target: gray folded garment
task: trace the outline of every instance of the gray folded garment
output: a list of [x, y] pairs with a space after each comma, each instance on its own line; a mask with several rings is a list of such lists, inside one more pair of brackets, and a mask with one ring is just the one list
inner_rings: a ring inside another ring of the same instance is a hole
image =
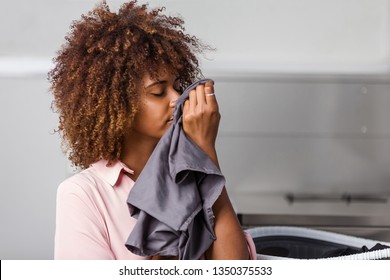
[[194, 89], [197, 85], [213, 80], [205, 79], [196, 82], [187, 88], [179, 98], [176, 104], [173, 123], [160, 140], [129, 194], [127, 201], [131, 216], [137, 219], [137, 223], [130, 234], [125, 245], [132, 253], [143, 256], [176, 256], [180, 259], [200, 259], [216, 238], [213, 230], [214, 222], [213, 205], [221, 193], [225, 184], [225, 178], [209, 157], [194, 143], [186, 136], [182, 128], [182, 117], [183, 105], [189, 94], [190, 90]]

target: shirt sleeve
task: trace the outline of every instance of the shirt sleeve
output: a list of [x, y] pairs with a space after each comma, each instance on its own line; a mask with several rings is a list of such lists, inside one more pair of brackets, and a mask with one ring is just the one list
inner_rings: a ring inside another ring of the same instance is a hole
[[104, 220], [94, 200], [94, 196], [92, 195], [92, 191], [88, 191], [88, 186], [82, 185], [68, 180], [62, 183], [59, 187], [57, 191], [56, 220], [55, 247], [54, 258], [57, 259], [104, 259], [109, 260], [116, 258], [110, 248], [107, 229], [105, 225]]

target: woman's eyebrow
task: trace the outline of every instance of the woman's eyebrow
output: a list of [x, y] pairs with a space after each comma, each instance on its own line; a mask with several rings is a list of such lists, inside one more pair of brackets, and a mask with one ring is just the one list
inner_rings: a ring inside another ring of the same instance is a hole
[[[161, 81], [157, 81], [150, 84], [144, 87], [146, 89], [160, 84], [164, 84], [168, 82], [165, 80], [159, 80]], [[179, 78], [181, 77], [175, 77], [177, 78], [173, 81], [176, 82], [181, 79]]]
[[144, 87], [146, 89], [152, 87], [156, 85], [167, 83], [167, 81], [163, 80], [159, 81], [157, 81], [150, 84]]

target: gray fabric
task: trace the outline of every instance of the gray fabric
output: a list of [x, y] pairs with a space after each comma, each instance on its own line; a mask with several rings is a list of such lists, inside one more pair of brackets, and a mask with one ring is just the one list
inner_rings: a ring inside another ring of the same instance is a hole
[[186, 136], [182, 128], [182, 113], [184, 101], [188, 98], [189, 92], [199, 84], [209, 80], [201, 80], [188, 87], [179, 98], [176, 104], [173, 123], [168, 130], [160, 140], [128, 196], [127, 201], [131, 215], [137, 219], [137, 223], [130, 234], [126, 243], [127, 248], [136, 255], [147, 256], [159, 255], [164, 256], [177, 256], [181, 259], [199, 259], [210, 246], [216, 237], [213, 230], [214, 218], [212, 206], [220, 194], [225, 184], [225, 178], [207, 155], [194, 143]]

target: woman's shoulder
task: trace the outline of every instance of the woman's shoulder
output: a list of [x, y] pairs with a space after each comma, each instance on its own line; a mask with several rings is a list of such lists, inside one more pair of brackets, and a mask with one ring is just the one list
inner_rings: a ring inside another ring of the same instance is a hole
[[92, 166], [77, 173], [76, 173], [62, 181], [58, 187], [57, 191], [59, 195], [74, 194], [78, 194], [78, 195], [82, 194], [95, 192], [98, 187], [102, 184], [102, 181], [97, 174]]
[[58, 192], [63, 193], [82, 193], [93, 194], [98, 195], [104, 193], [112, 192], [113, 188], [120, 180], [121, 175], [123, 172], [127, 172], [131, 173], [134, 172], [121, 162], [117, 161], [109, 164], [107, 160], [101, 160], [96, 162], [86, 169], [79, 172], [73, 175], [66, 179], [59, 185]]

